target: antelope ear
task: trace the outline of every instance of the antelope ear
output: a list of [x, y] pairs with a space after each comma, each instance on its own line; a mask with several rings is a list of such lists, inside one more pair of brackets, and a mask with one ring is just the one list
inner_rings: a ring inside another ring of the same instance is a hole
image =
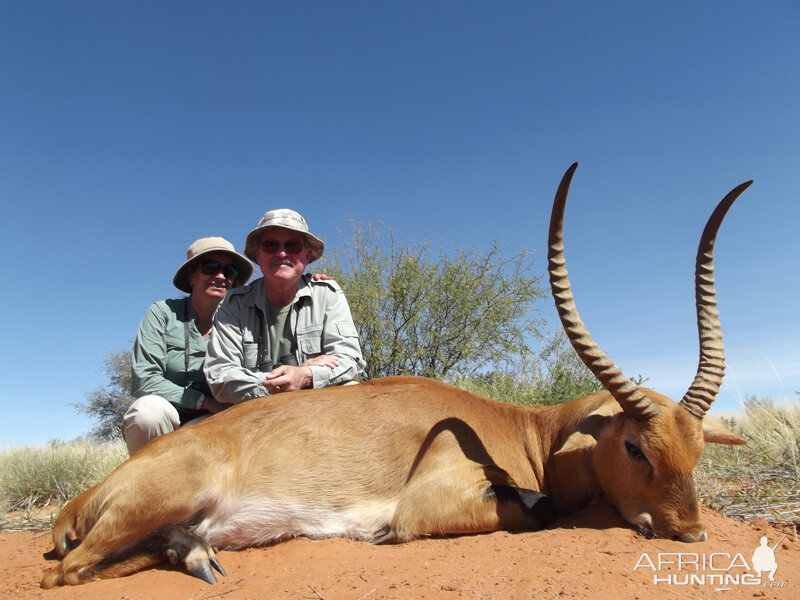
[[705, 443], [715, 443], [727, 445], [742, 445], [747, 443], [746, 440], [736, 435], [728, 430], [719, 422], [705, 415], [702, 421], [702, 427]]
[[555, 456], [581, 450], [591, 450], [597, 444], [597, 439], [610, 424], [614, 415], [620, 413], [620, 407], [617, 403], [612, 404], [606, 403], [591, 413], [581, 421], [575, 430], [571, 433], [562, 446], [554, 454]]

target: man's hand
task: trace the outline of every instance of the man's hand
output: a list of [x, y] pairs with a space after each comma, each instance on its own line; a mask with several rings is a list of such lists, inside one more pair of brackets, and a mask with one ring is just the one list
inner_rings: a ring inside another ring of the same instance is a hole
[[333, 356], [323, 354], [306, 360], [300, 365], [301, 367], [308, 366], [325, 366], [330, 368], [334, 368], [338, 366], [339, 362], [337, 358]]
[[276, 368], [267, 375], [263, 384], [270, 389], [272, 393], [279, 393], [312, 387], [313, 381], [313, 375], [308, 366], [322, 366], [330, 368], [334, 368], [339, 365], [339, 361], [336, 357], [328, 355], [320, 355], [306, 360], [299, 367], [291, 366], [281, 366]]
[[313, 381], [313, 377], [310, 369], [306, 366], [280, 366], [275, 369], [266, 375], [264, 385], [271, 390], [271, 394], [297, 390], [310, 387]]

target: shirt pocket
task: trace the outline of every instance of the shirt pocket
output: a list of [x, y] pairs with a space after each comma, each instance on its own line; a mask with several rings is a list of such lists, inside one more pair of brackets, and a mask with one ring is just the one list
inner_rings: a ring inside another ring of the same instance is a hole
[[245, 338], [243, 341], [243, 367], [249, 370], [255, 371], [258, 367], [259, 349], [257, 341]]
[[302, 329], [298, 328], [296, 332], [298, 348], [301, 354], [308, 358], [322, 354], [322, 335], [323, 329], [322, 325], [317, 325]]
[[339, 322], [335, 325], [340, 336], [344, 338], [349, 338], [358, 337], [358, 331], [353, 323], [345, 322]]
[[185, 341], [183, 325], [181, 322], [180, 327], [176, 327], [169, 329], [165, 332], [165, 347], [166, 353], [163, 366], [164, 374], [170, 373], [170, 380], [174, 377], [176, 382], [184, 377], [186, 370], [186, 362]]

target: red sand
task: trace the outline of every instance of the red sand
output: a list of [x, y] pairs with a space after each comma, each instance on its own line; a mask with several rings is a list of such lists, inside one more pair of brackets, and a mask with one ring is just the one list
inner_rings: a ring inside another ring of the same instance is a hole
[[[504, 599], [551, 598], [635, 599], [726, 598], [760, 598], [790, 600], [800, 597], [800, 546], [792, 528], [776, 528], [762, 521], [742, 523], [703, 509], [710, 540], [696, 544], [644, 539], [623, 523], [611, 507], [599, 503], [545, 531], [512, 534], [507, 532], [442, 539], [425, 539], [399, 545], [381, 546], [338, 539], [315, 542], [299, 539], [264, 548], [219, 553], [219, 560], [229, 575], [213, 587], [165, 564], [124, 578], [92, 582], [81, 586], [43, 590], [38, 587], [42, 574], [56, 563], [44, 556], [52, 549], [50, 534], [22, 532], [0, 535], [0, 563], [3, 567], [0, 597], [7, 599], [97, 600], [260, 599], [358, 600], [448, 598]], [[789, 534], [774, 552], [778, 568], [773, 586], [742, 584], [757, 581], [768, 582], [767, 573], [752, 572], [752, 555], [764, 534], [772, 546], [785, 534]], [[658, 560], [676, 563], [679, 552], [684, 561], [706, 561], [706, 568], [697, 571], [689, 564], [679, 571], [675, 566], [658, 569]]]

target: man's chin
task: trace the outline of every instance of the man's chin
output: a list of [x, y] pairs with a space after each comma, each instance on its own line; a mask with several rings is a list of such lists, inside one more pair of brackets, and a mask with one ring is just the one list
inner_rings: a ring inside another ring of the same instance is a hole
[[276, 280], [291, 280], [295, 278], [299, 278], [301, 274], [296, 273], [296, 272], [293, 268], [286, 266], [281, 266], [274, 269], [270, 273], [270, 277]]

